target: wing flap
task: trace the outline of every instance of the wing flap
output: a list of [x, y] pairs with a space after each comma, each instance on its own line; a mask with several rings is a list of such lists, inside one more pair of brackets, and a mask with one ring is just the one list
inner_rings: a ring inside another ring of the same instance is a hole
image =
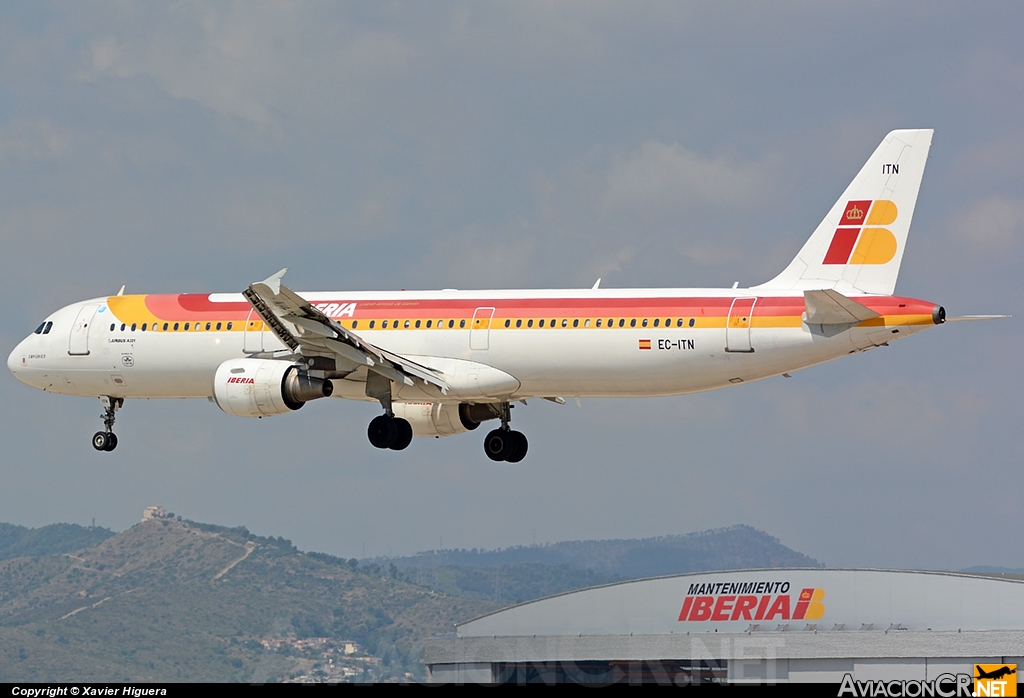
[[340, 357], [347, 363], [361, 365], [391, 380], [412, 386], [414, 377], [422, 380], [424, 384], [436, 386], [444, 395], [450, 389], [443, 373], [371, 344], [332, 320], [296, 293], [282, 284], [281, 279], [287, 270], [283, 270], [265, 280], [252, 284], [243, 294], [260, 317], [286, 346], [307, 355]]

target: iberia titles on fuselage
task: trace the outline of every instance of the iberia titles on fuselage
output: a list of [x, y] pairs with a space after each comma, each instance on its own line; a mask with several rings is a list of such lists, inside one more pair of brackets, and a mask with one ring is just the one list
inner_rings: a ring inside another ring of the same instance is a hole
[[367, 435], [376, 447], [402, 450], [414, 436], [443, 436], [471, 430], [490, 418], [501, 422], [485, 439], [485, 453], [494, 460], [517, 462], [527, 453], [527, 437], [509, 427], [512, 402], [533, 398], [655, 396], [704, 391], [778, 375], [898, 340], [946, 320], [944, 310], [934, 303], [893, 295], [932, 134], [929, 129], [890, 132], [784, 272], [766, 284], [746, 289], [593, 289], [582, 290], [295, 293], [281, 283], [283, 271], [236, 294], [119, 295], [79, 302], [56, 311], [11, 353], [7, 365], [19, 381], [48, 392], [100, 397], [106, 409], [105, 428], [92, 439], [97, 450], [112, 450], [114, 414], [126, 398], [213, 398], [225, 412], [239, 416], [269, 416], [294, 411], [310, 400], [331, 396], [379, 402], [384, 412], [372, 421]]

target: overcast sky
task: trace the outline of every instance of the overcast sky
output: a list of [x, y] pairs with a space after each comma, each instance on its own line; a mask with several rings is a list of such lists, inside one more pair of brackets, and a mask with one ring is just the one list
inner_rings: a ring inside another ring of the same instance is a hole
[[301, 548], [348, 556], [399, 554], [437, 547], [494, 547], [568, 539], [664, 536], [743, 522], [831, 565], [962, 568], [979, 564], [1023, 567], [1021, 487], [1024, 210], [1024, 8], [1020, 3], [906, 2], [757, 3], [519, 2], [504, 3], [3, 3], [0, 7], [0, 338], [4, 356], [50, 312], [77, 299], [127, 292], [235, 292], [287, 265], [295, 289], [521, 288], [628, 287], [754, 285], [772, 277], [786, 265], [886, 133], [896, 127], [937, 129], [896, 292], [942, 304], [950, 314], [1013, 313], [1014, 320], [947, 325], [887, 347], [779, 378], [702, 395], [517, 406], [514, 424], [530, 437], [530, 456], [518, 465], [491, 463], [481, 451], [482, 432], [414, 443], [405, 453], [379, 452], [365, 440], [374, 405], [321, 400], [294, 414], [257, 421], [230, 417], [206, 401], [130, 401], [118, 418], [119, 450], [95, 453], [88, 440], [101, 425], [98, 400], [44, 394], [7, 377], [0, 381], [0, 521], [35, 526], [64, 521], [126, 529], [155, 503], [187, 517], [290, 538]]

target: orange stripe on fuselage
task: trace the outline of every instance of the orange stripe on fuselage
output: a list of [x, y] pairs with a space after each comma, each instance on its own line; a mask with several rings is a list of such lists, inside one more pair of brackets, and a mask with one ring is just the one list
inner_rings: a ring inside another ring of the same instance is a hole
[[[724, 327], [731, 306], [737, 296], [695, 297], [541, 299], [467, 299], [379, 300], [351, 301], [340, 295], [337, 300], [317, 300], [313, 306], [336, 305], [340, 309], [353, 302], [356, 310], [342, 318], [347, 326], [353, 320], [470, 320], [479, 307], [495, 307], [494, 319], [488, 324], [491, 329], [503, 329], [504, 320], [574, 319], [613, 320], [626, 319], [628, 329], [630, 319], [663, 319], [694, 318], [696, 328]], [[212, 302], [207, 294], [151, 294], [108, 297], [107, 304], [119, 321], [124, 323], [183, 322], [235, 322], [234, 331], [242, 330], [251, 310], [245, 301]], [[868, 296], [852, 298], [884, 316], [861, 324], [868, 326], [930, 324], [933, 303], [908, 298]], [[801, 327], [805, 307], [803, 296], [758, 297], [751, 314], [751, 325], [757, 328]]]

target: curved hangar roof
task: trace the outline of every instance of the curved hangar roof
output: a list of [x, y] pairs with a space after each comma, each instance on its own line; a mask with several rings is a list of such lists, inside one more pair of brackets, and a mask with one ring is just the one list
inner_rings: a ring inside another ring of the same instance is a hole
[[1024, 630], [1024, 582], [951, 573], [877, 570], [814, 569], [770, 569], [691, 574], [626, 582], [581, 590], [518, 605], [457, 625], [458, 636], [666, 634], [712, 632], [732, 633], [761, 630], [835, 629], [980, 630]]

